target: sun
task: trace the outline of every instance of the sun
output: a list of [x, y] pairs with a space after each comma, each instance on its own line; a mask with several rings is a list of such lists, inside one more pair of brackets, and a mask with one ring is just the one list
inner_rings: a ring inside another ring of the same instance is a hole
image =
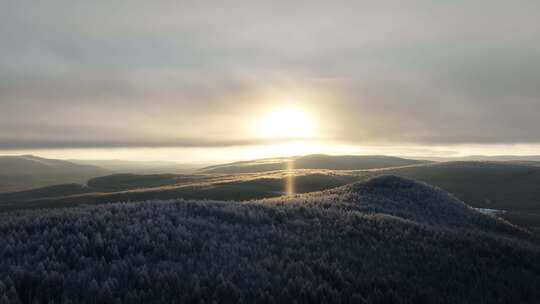
[[315, 137], [315, 124], [310, 114], [302, 108], [293, 106], [289, 106], [276, 109], [264, 115], [254, 123], [253, 130], [256, 136], [268, 139], [309, 139]]

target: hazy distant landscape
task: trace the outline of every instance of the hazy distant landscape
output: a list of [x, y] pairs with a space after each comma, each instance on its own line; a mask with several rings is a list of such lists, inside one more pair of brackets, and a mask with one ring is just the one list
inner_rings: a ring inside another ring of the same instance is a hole
[[181, 199], [247, 200], [275, 197], [285, 195], [285, 185], [292, 177], [296, 193], [304, 193], [329, 189], [360, 181], [364, 181], [374, 176], [383, 175], [397, 175], [425, 182], [450, 192], [473, 207], [493, 210], [499, 216], [505, 218], [514, 223], [526, 227], [535, 233], [540, 231], [540, 167], [525, 161], [467, 161], [439, 162], [412, 160], [394, 157], [376, 156], [344, 156], [311, 155], [302, 157], [254, 160], [193, 169], [191, 174], [178, 174], [166, 173], [166, 167], [161, 174], [142, 174], [120, 173], [91, 178], [79, 184], [76, 177], [66, 183], [23, 191], [0, 193], [0, 210], [8, 211], [28, 208], [69, 207], [85, 204], [99, 204], [132, 201]]
[[23, 156], [0, 156], [0, 192], [17, 191], [46, 186], [64, 183], [86, 183], [87, 179], [113, 173], [111, 171], [100, 167], [89, 165], [79, 165], [68, 161], [48, 159], [37, 157], [29, 155]]
[[510, 304], [540, 304], [540, 0], [407, 1], [327, 1], [241, 0], [219, 1], [128, 1], [34, 1], [0, 1], [0, 304]]
[[378, 169], [428, 163], [429, 161], [416, 160], [385, 156], [361, 156], [345, 155], [341, 156], [319, 155], [308, 155], [304, 156], [285, 158], [273, 158], [257, 160], [236, 162], [228, 164], [216, 165], [202, 168], [198, 172], [207, 173], [254, 173], [281, 170], [287, 169], [288, 164], [292, 164], [291, 169], [316, 169], [339, 170], [359, 170]]
[[76, 164], [94, 166], [118, 173], [141, 174], [177, 173], [189, 173], [201, 167], [201, 165], [195, 164], [186, 164], [170, 161], [137, 161], [115, 160], [87, 160], [69, 159], [68, 161]]
[[31, 155], [11, 156], [0, 156], [0, 192], [9, 192], [26, 190], [39, 187], [55, 185], [65, 183], [76, 183], [85, 184], [91, 178], [118, 173], [142, 174], [165, 173], [189, 173], [199, 168], [199, 165], [194, 165], [182, 164], [174, 162], [158, 161], [153, 162], [147, 161], [96, 160], [60, 160], [43, 158]]

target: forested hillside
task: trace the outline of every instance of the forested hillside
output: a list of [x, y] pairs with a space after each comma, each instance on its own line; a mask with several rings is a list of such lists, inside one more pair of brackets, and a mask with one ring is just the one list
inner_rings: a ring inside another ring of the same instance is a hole
[[470, 161], [466, 162], [453, 162], [439, 163], [415, 167], [393, 169], [383, 172], [395, 174], [422, 181], [438, 186], [456, 195], [462, 200], [480, 207], [502, 209], [540, 210], [540, 167], [523, 163], [503, 162], [481, 162]]
[[426, 182], [450, 192], [473, 207], [494, 209], [499, 215], [540, 235], [540, 168], [533, 164], [521, 162], [486, 162], [466, 161], [428, 164], [365, 170], [343, 170], [301, 169], [239, 174], [200, 174], [180, 175], [170, 174], [148, 175], [118, 174], [91, 179], [85, 186], [72, 184], [60, 185], [14, 193], [0, 193], [0, 211], [34, 208], [75, 206], [83, 204], [96, 204], [123, 201], [163, 200], [180, 198], [189, 199], [246, 200], [275, 197], [285, 194], [287, 180], [292, 179], [297, 194], [328, 189], [367, 179], [371, 176], [391, 174]]
[[0, 214], [0, 299], [0, 303], [536, 303], [540, 296], [540, 264], [540, 244], [528, 234], [500, 220], [478, 213], [449, 194], [428, 185], [392, 176], [382, 176], [363, 183], [293, 197], [241, 202], [171, 200], [62, 209], [26, 211]]

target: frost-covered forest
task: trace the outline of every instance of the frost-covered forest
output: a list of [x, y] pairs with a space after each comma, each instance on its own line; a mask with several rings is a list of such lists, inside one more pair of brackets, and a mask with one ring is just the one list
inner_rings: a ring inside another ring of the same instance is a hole
[[498, 219], [478, 213], [447, 193], [427, 185], [396, 177], [384, 176], [362, 183], [327, 191], [293, 197], [243, 202], [197, 201], [178, 200], [115, 204], [64, 209], [23, 211], [0, 215], [0, 303], [459, 303], [537, 303], [540, 298], [540, 243], [529, 234]]

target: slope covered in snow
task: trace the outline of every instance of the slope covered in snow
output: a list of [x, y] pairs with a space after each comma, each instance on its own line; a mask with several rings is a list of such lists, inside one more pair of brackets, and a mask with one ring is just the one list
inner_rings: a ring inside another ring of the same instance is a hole
[[113, 204], [79, 208], [29, 211], [0, 215], [0, 286], [0, 301], [28, 303], [54, 301], [60, 303], [249, 303], [404, 303], [534, 303], [540, 296], [538, 285], [540, 281], [540, 244], [530, 235], [493, 217], [482, 215], [447, 193], [422, 183], [392, 176], [382, 176], [365, 182], [325, 191], [283, 198], [241, 202], [171, 200]]

